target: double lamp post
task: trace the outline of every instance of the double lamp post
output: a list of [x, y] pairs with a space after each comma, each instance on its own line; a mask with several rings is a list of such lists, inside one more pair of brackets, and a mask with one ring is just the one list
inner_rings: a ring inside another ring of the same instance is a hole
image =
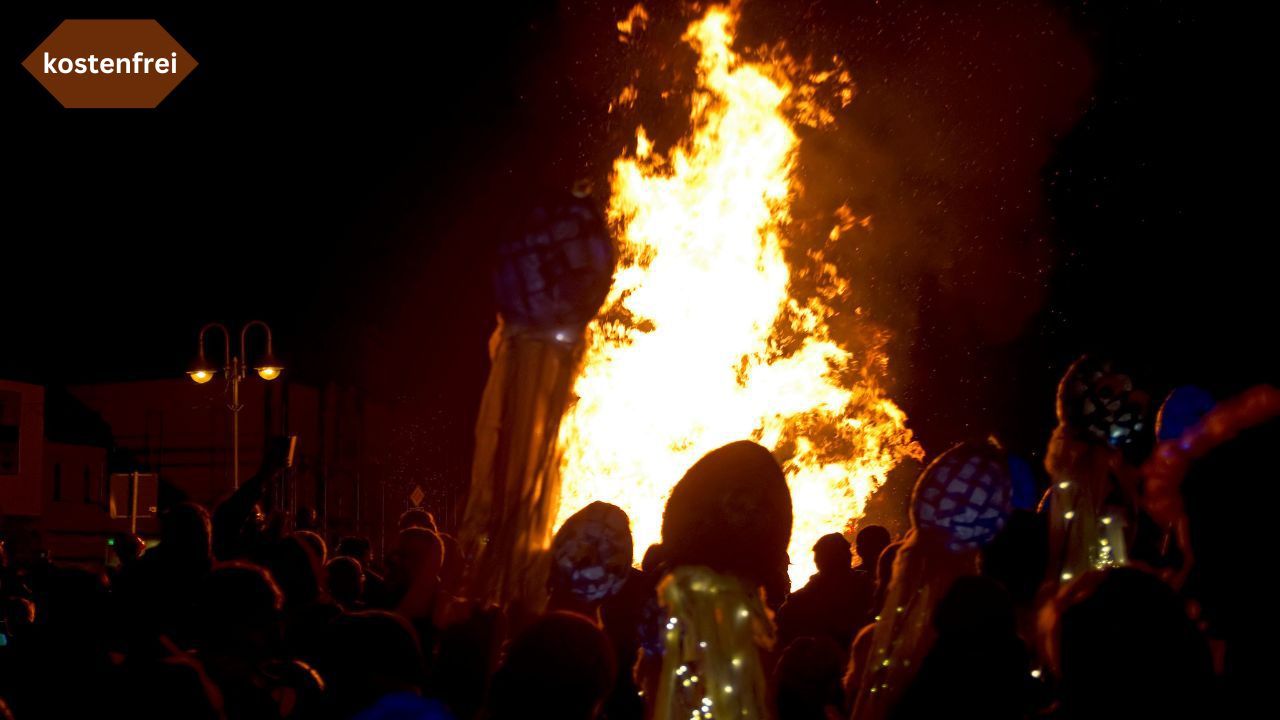
[[198, 341], [198, 353], [187, 373], [196, 384], [204, 384], [213, 379], [220, 369], [208, 361], [205, 352], [205, 341], [208, 330], [217, 328], [224, 336], [224, 361], [221, 370], [225, 375], [228, 397], [228, 407], [232, 415], [232, 454], [233, 486], [238, 488], [240, 471], [239, 452], [239, 412], [242, 408], [239, 397], [239, 385], [246, 377], [246, 370], [248, 366], [246, 349], [249, 330], [255, 327], [261, 328], [265, 335], [266, 344], [265, 351], [252, 366], [261, 379], [271, 381], [279, 377], [284, 368], [273, 354], [271, 329], [265, 322], [255, 320], [244, 325], [240, 331], [239, 355], [232, 355], [231, 332], [223, 323], [207, 323], [200, 331]]

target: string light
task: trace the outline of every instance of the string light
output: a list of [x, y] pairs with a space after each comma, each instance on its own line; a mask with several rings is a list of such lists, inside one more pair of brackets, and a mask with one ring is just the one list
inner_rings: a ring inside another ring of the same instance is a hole
[[1042, 674], [1041, 670], [1037, 668], [1038, 669], [1032, 669], [1030, 673], [1031, 677], [1038, 679], [1040, 678]]
[[1064, 513], [1064, 517], [1066, 520], [1070, 520], [1074, 518], [1075, 514], [1074, 511], [1068, 511]]
[[1063, 572], [1061, 575], [1061, 581], [1068, 581], [1072, 579], [1073, 575], [1071, 572]]
[[1109, 516], [1105, 516], [1101, 518], [1101, 522], [1105, 525], [1111, 525], [1113, 518]]
[[1063, 481], [1057, 484], [1060, 490], [1065, 490], [1069, 488], [1070, 484], [1068, 481]]

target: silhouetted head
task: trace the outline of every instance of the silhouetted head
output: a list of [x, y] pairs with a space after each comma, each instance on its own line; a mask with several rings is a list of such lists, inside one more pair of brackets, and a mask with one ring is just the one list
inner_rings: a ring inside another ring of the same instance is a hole
[[510, 644], [502, 664], [493, 680], [493, 720], [513, 720], [517, 718], [556, 718], [560, 720], [593, 720], [616, 679], [614, 653], [604, 632], [585, 617], [571, 613], [553, 612], [538, 619]]
[[146, 551], [145, 542], [136, 534], [125, 532], [118, 532], [111, 535], [112, 547], [116, 556], [120, 561], [122, 565], [127, 565], [138, 559]]
[[261, 656], [275, 647], [279, 640], [283, 595], [270, 574], [263, 567], [242, 561], [232, 561], [216, 565], [206, 578], [197, 596], [192, 614], [192, 633], [197, 649], [204, 653], [227, 654], [250, 658]]
[[326, 578], [329, 595], [344, 608], [348, 608], [360, 601], [363, 593], [364, 579], [363, 569], [358, 561], [351, 557], [339, 556], [329, 561], [326, 565]]
[[334, 717], [348, 717], [369, 706], [385, 695], [395, 692], [420, 692], [425, 682], [425, 664], [417, 635], [407, 620], [393, 613], [376, 610], [346, 614], [334, 620], [327, 629], [319, 666], [327, 683], [326, 693], [334, 705]]
[[283, 592], [286, 606], [292, 608], [304, 606], [317, 600], [321, 596], [323, 572], [318, 558], [309, 544], [295, 533], [273, 544], [268, 551], [266, 564], [273, 577]]
[[400, 531], [397, 549], [398, 560], [409, 581], [424, 578], [439, 578], [444, 562], [444, 546], [439, 537], [434, 531], [421, 527], [411, 527]]
[[548, 576], [548, 585], [554, 605], [560, 608], [578, 609], [590, 613], [593, 605], [617, 594], [630, 576], [633, 553], [633, 543], [628, 516], [620, 507], [597, 500], [577, 511], [564, 522], [554, 536], [551, 546], [551, 567]]
[[878, 585], [885, 586], [892, 580], [893, 570], [893, 566], [903, 542], [899, 541], [888, 544], [881, 553], [876, 563], [876, 578]]
[[1213, 676], [1207, 645], [1183, 609], [1182, 602], [1169, 587], [1152, 574], [1131, 567], [1089, 573], [1063, 589], [1055, 605], [1058, 614], [1049, 637], [1057, 642], [1054, 659], [1060, 675], [1062, 707], [1068, 718], [1141, 717], [1203, 717]]
[[663, 547], [659, 542], [651, 545], [646, 549], [641, 562], [641, 569], [644, 573], [649, 574], [656, 572], [665, 561], [665, 555]]
[[787, 550], [791, 535], [793, 516], [790, 493], [782, 469], [768, 450], [752, 441], [738, 441], [709, 452], [693, 465], [672, 491], [663, 515], [662, 542], [669, 566], [706, 565], [719, 572], [731, 574], [758, 585], [775, 584], [779, 576], [785, 577], [788, 563]]
[[328, 561], [327, 545], [322, 537], [317, 533], [310, 530], [297, 530], [293, 533], [293, 536], [304, 542], [311, 550], [322, 566]]
[[852, 563], [852, 554], [849, 542], [844, 536], [838, 533], [831, 533], [820, 538], [813, 547], [814, 559], [819, 573], [835, 573], [849, 570]]
[[433, 515], [428, 511], [422, 508], [415, 507], [407, 510], [402, 513], [399, 519], [398, 527], [402, 530], [409, 528], [424, 528], [434, 532], [437, 531], [437, 526]]
[[855, 549], [862, 564], [867, 567], [871, 567], [878, 559], [880, 555], [892, 540], [891, 534], [885, 527], [878, 525], [869, 525], [860, 529], [855, 538]]
[[873, 596], [873, 610], [878, 613], [884, 604], [888, 588], [893, 578], [893, 569], [899, 551], [903, 544], [902, 540], [890, 543], [881, 553], [876, 563], [876, 583]]
[[344, 536], [339, 541], [334, 551], [334, 555], [351, 557], [360, 562], [363, 568], [368, 568], [372, 560], [372, 551], [370, 543], [367, 538], [355, 536]]
[[207, 561], [211, 556], [211, 534], [210, 517], [206, 509], [197, 503], [189, 502], [180, 502], [167, 509], [160, 517], [160, 543], [167, 553], [186, 558], [203, 559]]

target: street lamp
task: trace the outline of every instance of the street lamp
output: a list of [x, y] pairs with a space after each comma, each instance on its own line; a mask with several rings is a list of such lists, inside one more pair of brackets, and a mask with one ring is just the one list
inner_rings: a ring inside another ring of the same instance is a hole
[[214, 327], [224, 335], [224, 363], [221, 369], [225, 376], [230, 399], [228, 407], [232, 414], [233, 480], [234, 488], [239, 486], [239, 428], [238, 415], [243, 406], [239, 399], [239, 383], [246, 378], [247, 355], [246, 351], [248, 331], [254, 327], [259, 327], [264, 331], [266, 342], [265, 351], [253, 366], [259, 377], [266, 381], [271, 381], [279, 377], [284, 368], [273, 352], [272, 331], [266, 323], [255, 320], [244, 325], [240, 331], [240, 353], [233, 356], [231, 345], [231, 333], [223, 323], [209, 323], [201, 328], [198, 339], [198, 352], [187, 373], [196, 384], [206, 384], [216, 375], [219, 369], [208, 360], [205, 353], [205, 340], [207, 332]]

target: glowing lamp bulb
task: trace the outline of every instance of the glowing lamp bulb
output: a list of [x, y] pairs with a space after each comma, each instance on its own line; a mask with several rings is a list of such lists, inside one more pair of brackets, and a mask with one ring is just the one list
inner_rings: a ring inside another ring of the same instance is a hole
[[282, 368], [277, 366], [265, 366], [256, 368], [257, 373], [263, 380], [270, 381], [276, 379], [282, 373]]
[[212, 379], [213, 375], [211, 371], [203, 369], [199, 369], [188, 373], [192, 380], [198, 384], [204, 384], [208, 382]]

